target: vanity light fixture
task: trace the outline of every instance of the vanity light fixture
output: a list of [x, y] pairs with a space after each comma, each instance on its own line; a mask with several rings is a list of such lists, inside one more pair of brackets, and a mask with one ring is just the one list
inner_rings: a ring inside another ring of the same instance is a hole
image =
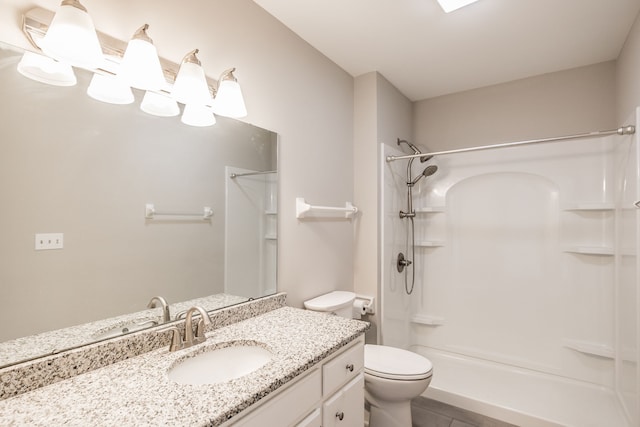
[[[149, 27], [146, 23], [134, 35], [128, 44], [96, 30], [85, 8], [76, 0], [63, 0], [57, 13], [38, 7], [29, 10], [23, 15], [22, 30], [33, 47], [51, 58], [58, 58], [60, 62], [50, 61], [68, 68], [71, 76], [58, 82], [54, 79], [41, 78], [28, 72], [27, 67], [22, 65], [21, 73], [30, 78], [50, 84], [65, 85], [75, 83], [75, 77], [70, 65], [94, 71], [95, 75], [87, 92], [92, 98], [105, 102], [117, 104], [131, 103], [135, 100], [130, 87], [147, 90], [139, 108], [146, 113], [162, 117], [172, 117], [181, 114], [177, 101], [185, 105], [182, 121], [193, 126], [208, 126], [215, 123], [214, 114], [235, 118], [246, 117], [247, 113], [241, 90], [232, 68], [222, 73], [218, 82], [207, 78], [200, 61], [197, 57], [198, 49], [188, 53], [183, 59], [181, 65], [159, 58], [151, 40], [146, 31]], [[72, 42], [63, 43], [63, 47], [70, 48], [77, 45], [79, 41], [94, 40], [90, 43], [79, 43], [94, 46], [93, 54], [76, 48], [69, 49], [80, 55], [80, 59], [58, 53], [55, 48], [57, 33], [64, 32], [56, 28], [58, 23], [68, 21], [67, 14], [72, 16], [71, 22], [90, 24], [91, 31], [87, 34], [79, 30], [80, 25], [66, 25], [70, 30]], [[142, 57], [153, 53], [147, 61], [129, 68], [129, 61], [139, 63], [141, 55], [134, 52], [143, 51]], [[153, 63], [152, 70], [144, 73], [148, 77], [140, 77], [130, 70], [148, 69], [148, 63]]]
[[41, 47], [44, 53], [53, 58], [71, 65], [91, 69], [99, 68], [104, 60], [102, 51], [93, 22], [86, 9], [78, 0], [63, 0], [58, 10], [53, 18], [41, 43]]
[[133, 103], [135, 99], [131, 88], [124, 83], [121, 79], [116, 76], [108, 74], [95, 73], [87, 89], [87, 94], [92, 98], [107, 103], [121, 105], [129, 104]]
[[59, 62], [51, 58], [26, 50], [17, 67], [18, 72], [24, 76], [36, 81], [47, 84], [57, 86], [73, 86], [78, 82], [71, 66], [65, 63]]
[[479, 0], [438, 0], [438, 2], [444, 11], [447, 13], [451, 12], [468, 5], [469, 5]]
[[128, 44], [120, 64], [118, 75], [130, 86], [138, 89], [147, 90], [161, 90], [166, 86], [166, 82], [159, 59], [156, 48], [152, 40], [145, 31], [149, 28], [149, 24], [145, 24], [137, 30]]
[[217, 114], [222, 116], [234, 118], [241, 118], [246, 116], [247, 112], [239, 83], [233, 73], [236, 68], [232, 68], [222, 73], [218, 81], [217, 88], [212, 106], [213, 111]]
[[214, 114], [208, 106], [201, 104], [186, 104], [181, 118], [181, 122], [188, 125], [198, 127], [205, 127], [214, 125], [216, 121]]
[[146, 113], [161, 117], [173, 117], [180, 114], [180, 109], [176, 101], [167, 94], [160, 92], [147, 91], [144, 96], [139, 108]]
[[200, 49], [195, 49], [185, 55], [182, 61], [171, 92], [172, 96], [176, 101], [186, 105], [188, 104], [201, 105], [210, 105], [212, 101], [205, 74], [200, 61], [196, 55]]

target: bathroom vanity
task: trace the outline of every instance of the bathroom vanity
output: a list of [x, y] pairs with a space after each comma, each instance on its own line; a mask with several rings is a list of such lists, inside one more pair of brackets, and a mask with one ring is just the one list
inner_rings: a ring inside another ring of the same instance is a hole
[[[368, 323], [287, 307], [281, 307], [242, 321], [207, 331], [205, 342], [183, 350], [169, 352], [168, 346], [25, 393], [0, 401], [0, 425], [86, 425], [259, 426], [363, 426], [363, 359], [364, 333], [368, 327]], [[168, 378], [168, 371], [188, 359], [220, 348], [246, 345], [262, 347], [272, 355], [266, 364], [247, 375], [214, 384], [180, 384]]]
[[360, 336], [356, 341], [323, 360], [318, 365], [285, 386], [262, 403], [237, 422], [231, 421], [227, 425], [247, 427], [282, 426], [294, 425], [298, 427], [318, 427], [322, 426], [359, 427], [364, 426], [364, 378], [363, 373], [364, 357], [364, 336]]

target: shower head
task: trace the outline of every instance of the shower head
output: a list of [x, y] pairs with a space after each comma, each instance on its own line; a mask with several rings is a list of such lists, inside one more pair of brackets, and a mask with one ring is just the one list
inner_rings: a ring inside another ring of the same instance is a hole
[[409, 183], [407, 183], [411, 186], [415, 185], [421, 178], [430, 176], [432, 175], [437, 171], [438, 167], [435, 165], [428, 165], [422, 172], [422, 173], [415, 178]]
[[[422, 154], [422, 153], [415, 145], [410, 142], [406, 140], [402, 140], [398, 138], [397, 141], [397, 145], [399, 145], [402, 143], [406, 144], [414, 153], [415, 155]], [[420, 156], [420, 161], [424, 163], [425, 162], [432, 158], [432, 156], [422, 156], [421, 158]]]

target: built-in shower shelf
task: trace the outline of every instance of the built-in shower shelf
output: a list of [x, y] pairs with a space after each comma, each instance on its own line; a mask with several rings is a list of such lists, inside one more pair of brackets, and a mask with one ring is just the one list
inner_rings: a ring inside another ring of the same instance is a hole
[[266, 212], [265, 210], [265, 215], [274, 216], [272, 215], [277, 215], [277, 211], [275, 211], [267, 210]]
[[592, 203], [586, 202], [588, 203], [574, 203], [565, 205], [563, 208], [566, 211], [606, 211], [615, 209], [614, 203], [598, 202], [590, 202]]
[[597, 255], [610, 256], [614, 255], [614, 251], [612, 247], [605, 247], [597, 246], [599, 247], [583, 246], [576, 246], [574, 247], [569, 247], [565, 248], [565, 252], [578, 254], [593, 255]]
[[425, 207], [415, 208], [415, 213], [420, 214], [437, 213], [446, 211], [445, 210], [445, 206], [433, 206], [431, 207]]
[[439, 326], [444, 325], [444, 318], [436, 316], [426, 315], [422, 315], [418, 314], [411, 317], [410, 321], [413, 323], [418, 324], [430, 326]]
[[444, 242], [442, 241], [416, 241], [415, 243], [416, 247], [440, 247], [444, 246]]
[[610, 346], [605, 344], [585, 341], [572, 339], [565, 339], [564, 344], [565, 347], [570, 349], [587, 355], [613, 359], [615, 357], [615, 353], [614, 349]]
[[277, 235], [273, 234], [268, 234], [264, 236], [265, 240], [277, 240]]

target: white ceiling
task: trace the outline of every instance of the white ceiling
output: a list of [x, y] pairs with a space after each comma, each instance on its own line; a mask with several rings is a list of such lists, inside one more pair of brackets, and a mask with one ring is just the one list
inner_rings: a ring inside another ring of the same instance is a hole
[[410, 99], [414, 101], [537, 75], [616, 59], [640, 8], [640, 0], [482, 0], [446, 15], [435, 0], [253, 0], [259, 5], [354, 77], [377, 70]]

